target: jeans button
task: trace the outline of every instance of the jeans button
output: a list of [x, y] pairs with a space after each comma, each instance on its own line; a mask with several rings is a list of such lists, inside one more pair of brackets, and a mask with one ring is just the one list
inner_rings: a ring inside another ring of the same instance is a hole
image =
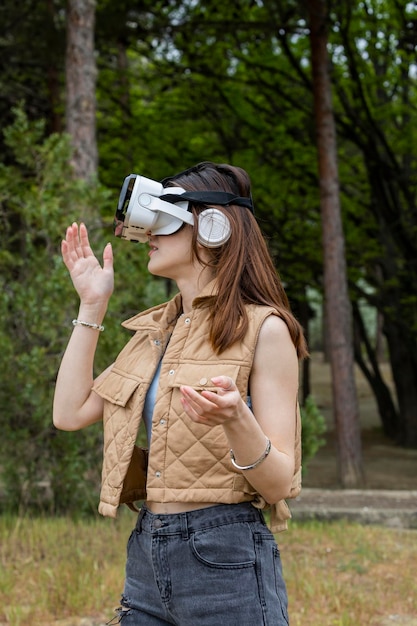
[[156, 529], [160, 529], [162, 526], [162, 521], [158, 518], [154, 520], [153, 527]]

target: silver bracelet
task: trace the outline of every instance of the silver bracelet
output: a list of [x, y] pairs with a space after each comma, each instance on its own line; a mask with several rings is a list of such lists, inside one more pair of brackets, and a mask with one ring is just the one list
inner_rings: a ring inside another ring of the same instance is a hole
[[73, 319], [72, 322], [73, 326], [82, 326], [97, 330], [100, 332], [104, 331], [104, 326], [100, 324], [98, 324], [82, 321], [78, 319]]
[[238, 469], [243, 471], [252, 469], [256, 467], [266, 459], [270, 452], [271, 448], [271, 441], [267, 437], [267, 444], [265, 450], [261, 456], [252, 464], [244, 466], [238, 465], [235, 459], [234, 453], [232, 449], [230, 449], [230, 453], [231, 461], [234, 467]]

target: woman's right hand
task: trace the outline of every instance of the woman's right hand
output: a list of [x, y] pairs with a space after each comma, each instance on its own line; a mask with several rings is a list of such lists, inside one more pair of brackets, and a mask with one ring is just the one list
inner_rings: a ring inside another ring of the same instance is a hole
[[66, 236], [61, 245], [62, 256], [76, 290], [80, 298], [81, 303], [89, 307], [106, 306], [114, 288], [113, 256], [112, 247], [109, 242], [105, 247], [103, 253], [103, 268], [90, 247], [87, 228], [82, 222], [79, 226], [75, 222], [66, 230]]

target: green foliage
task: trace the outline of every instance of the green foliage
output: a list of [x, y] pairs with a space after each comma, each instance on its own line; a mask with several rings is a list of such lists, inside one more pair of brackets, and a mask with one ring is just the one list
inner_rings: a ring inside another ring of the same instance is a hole
[[312, 396], [308, 396], [303, 407], [301, 407], [302, 433], [302, 454], [303, 470], [305, 473], [309, 462], [317, 453], [321, 446], [325, 445], [325, 440], [323, 436], [326, 432], [327, 428], [325, 418], [320, 412]]
[[[91, 511], [100, 480], [101, 446], [101, 428], [95, 426], [78, 433], [57, 432], [53, 426], [51, 412], [54, 383], [60, 360], [71, 331], [71, 319], [76, 316], [77, 299], [60, 254], [60, 242], [67, 226], [83, 214], [91, 216], [90, 238], [94, 247], [102, 250], [109, 235], [105, 217], [111, 213], [108, 191], [99, 185], [92, 186], [71, 177], [69, 165], [70, 147], [67, 136], [51, 135], [45, 139], [43, 122], [29, 122], [22, 109], [14, 110], [15, 122], [3, 132], [16, 165], [0, 165], [0, 341], [2, 348], [0, 355], [0, 404], [2, 431], [0, 446], [0, 505], [15, 511], [34, 507], [51, 511]], [[96, 359], [99, 370], [111, 363], [126, 338], [126, 333], [120, 331], [116, 307], [123, 317], [135, 313], [142, 302], [146, 285], [137, 266], [144, 253], [120, 241], [125, 247], [116, 250], [116, 291]], [[101, 212], [104, 216], [104, 229], [101, 225]]]
[[[311, 86], [309, 39], [303, 5], [292, 0], [280, 3], [225, 3], [214, 2], [182, 3], [145, 0], [137, 6], [112, 0], [97, 2], [96, 44], [98, 69], [97, 98], [97, 133], [100, 158], [100, 176], [116, 199], [123, 177], [132, 170], [157, 179], [204, 159], [225, 160], [244, 166], [252, 176], [256, 212], [292, 301], [300, 300], [306, 287], [322, 290], [319, 202]], [[6, 0], [2, 14], [7, 35], [0, 41], [0, 82], [4, 99], [0, 108], [4, 128], [14, 114], [15, 122], [4, 132], [4, 163], [0, 165], [0, 327], [2, 379], [0, 386], [0, 412], [12, 445], [0, 444], [8, 455], [9, 470], [12, 501], [23, 501], [24, 485], [33, 485], [25, 476], [30, 474], [34, 452], [28, 443], [36, 436], [46, 452], [62, 438], [75, 452], [69, 465], [75, 464], [76, 451], [97, 444], [94, 432], [72, 434], [50, 432], [50, 407], [54, 377], [78, 302], [59, 256], [59, 242], [68, 223], [86, 214], [94, 249], [99, 253], [110, 232], [113, 209], [108, 189], [87, 187], [68, 176], [69, 144], [63, 136], [48, 133], [62, 124], [65, 71], [65, 2], [13, 2]], [[416, 223], [416, 8], [414, 3], [371, 0], [367, 3], [333, 3], [329, 20], [333, 99], [338, 133], [339, 169], [351, 295], [383, 314], [385, 333], [391, 336], [389, 354], [398, 348], [399, 358], [391, 363], [395, 381], [415, 380], [417, 328]], [[145, 278], [145, 249], [117, 240], [115, 248], [116, 286], [97, 353], [97, 372], [107, 365], [125, 342], [127, 332], [119, 330], [119, 321], [164, 296], [166, 284]], [[396, 389], [402, 413], [415, 422], [413, 385], [405, 384]], [[10, 105], [25, 96], [32, 123]], [[33, 477], [42, 463], [51, 467], [59, 461], [47, 455], [34, 464]], [[41, 23], [43, 38], [32, 38]], [[78, 480], [81, 470], [74, 466], [73, 477]], [[404, 424], [403, 432], [416, 430]], [[74, 484], [68, 476], [63, 483]]]

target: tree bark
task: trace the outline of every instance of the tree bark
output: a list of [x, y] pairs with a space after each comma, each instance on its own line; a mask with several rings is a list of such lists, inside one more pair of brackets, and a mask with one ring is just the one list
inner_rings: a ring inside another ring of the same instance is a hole
[[317, 140], [324, 263], [324, 278], [325, 308], [327, 324], [327, 333], [332, 379], [333, 406], [338, 452], [339, 479], [343, 487], [360, 487], [364, 481], [358, 405], [354, 371], [352, 324], [352, 315], [348, 292], [347, 274], [344, 237], [342, 223], [340, 201], [335, 124], [332, 103], [332, 95], [327, 47], [327, 12], [325, 0], [308, 0], [307, 5], [309, 18], [314, 104]]
[[[385, 382], [380, 371], [377, 348], [373, 349], [367, 333], [366, 327], [361, 315], [358, 305], [354, 303], [353, 308], [354, 336], [354, 352], [356, 361], [362, 372], [368, 381], [371, 388], [374, 394], [382, 424], [384, 434], [391, 439], [398, 439], [400, 419], [389, 388]], [[364, 348], [367, 359], [363, 358], [363, 350]]]
[[97, 178], [98, 154], [96, 136], [96, 99], [95, 90], [97, 73], [94, 50], [95, 8], [95, 0], [68, 0], [67, 27], [66, 70], [66, 129], [71, 136], [74, 150], [72, 164], [76, 177], [91, 180]]
[[384, 323], [384, 331], [388, 343], [394, 381], [397, 393], [399, 414], [399, 425], [396, 435], [397, 443], [404, 447], [411, 448], [417, 448], [417, 421], [416, 417], [417, 409], [417, 389], [416, 372], [417, 372], [415, 344], [406, 341], [408, 333], [407, 329], [404, 329], [402, 321], [393, 320], [385, 318]]

